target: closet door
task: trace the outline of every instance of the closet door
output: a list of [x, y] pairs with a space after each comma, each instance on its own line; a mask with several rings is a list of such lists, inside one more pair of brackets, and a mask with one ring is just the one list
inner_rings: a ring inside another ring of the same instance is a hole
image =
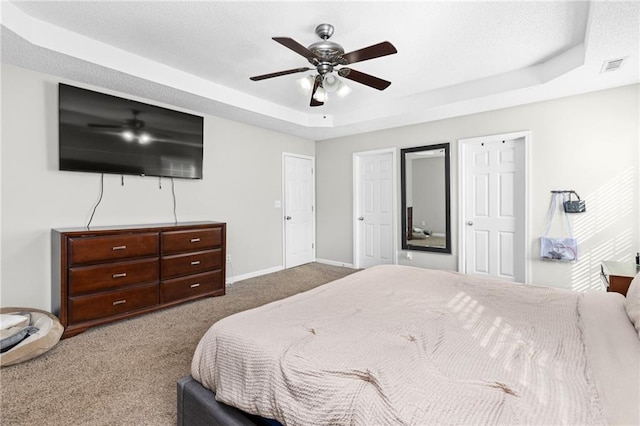
[[284, 236], [285, 268], [289, 268], [315, 261], [315, 194], [314, 161], [312, 157], [297, 156], [286, 153], [283, 157], [284, 169]]
[[355, 201], [354, 205], [355, 221], [354, 225], [355, 235], [355, 266], [359, 268], [366, 268], [381, 264], [395, 264], [394, 201], [395, 173], [393, 152], [384, 152], [382, 153], [361, 153], [355, 154], [355, 168], [354, 172], [355, 186]]
[[497, 137], [489, 137], [476, 140], [461, 142], [462, 168], [463, 175], [462, 218], [464, 268], [463, 272], [500, 278], [521, 282], [525, 282], [526, 257], [525, 252], [525, 224], [526, 198], [525, 171], [526, 167], [524, 138], [504, 139]]

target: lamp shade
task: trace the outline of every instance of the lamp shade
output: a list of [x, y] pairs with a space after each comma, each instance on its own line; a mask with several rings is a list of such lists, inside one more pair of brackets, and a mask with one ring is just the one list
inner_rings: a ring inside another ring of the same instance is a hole
[[324, 76], [323, 81], [322, 87], [328, 92], [333, 92], [337, 90], [338, 90], [342, 83], [341, 82], [336, 76], [331, 73], [329, 73]]
[[327, 94], [326, 90], [322, 87], [318, 87], [316, 90], [315, 95], [314, 93], [313, 98], [319, 102], [325, 102], [327, 98]]
[[315, 78], [311, 75], [308, 75], [304, 77], [297, 80], [297, 83], [298, 87], [303, 94], [307, 94], [308, 95], [311, 91], [313, 87]]
[[339, 89], [337, 91], [338, 96], [341, 98], [345, 97], [346, 96], [350, 93], [352, 89], [348, 86], [345, 84], [341, 82]]

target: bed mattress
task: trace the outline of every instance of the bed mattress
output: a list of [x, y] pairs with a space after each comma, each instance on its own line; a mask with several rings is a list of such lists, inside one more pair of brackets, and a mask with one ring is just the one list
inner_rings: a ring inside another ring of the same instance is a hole
[[590, 294], [484, 279], [455, 273], [400, 266], [380, 266], [351, 275], [318, 288], [223, 319], [212, 326], [199, 343], [192, 362], [192, 377], [216, 394], [217, 400], [246, 412], [291, 425], [378, 424], [581, 424], [638, 423], [640, 342], [624, 311], [622, 296], [604, 293]]

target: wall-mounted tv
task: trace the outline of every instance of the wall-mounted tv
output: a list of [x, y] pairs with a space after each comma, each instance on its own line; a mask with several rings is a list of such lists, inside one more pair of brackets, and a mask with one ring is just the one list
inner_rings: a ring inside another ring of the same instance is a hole
[[203, 147], [203, 117], [164, 108], [60, 83], [59, 88], [59, 170], [150, 176], [202, 179]]

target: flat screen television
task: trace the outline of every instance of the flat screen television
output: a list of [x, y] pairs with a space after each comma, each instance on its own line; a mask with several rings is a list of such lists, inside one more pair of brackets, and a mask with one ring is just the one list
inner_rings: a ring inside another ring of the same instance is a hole
[[203, 117], [185, 113], [76, 87], [59, 83], [59, 170], [150, 176], [202, 179], [203, 149]]

